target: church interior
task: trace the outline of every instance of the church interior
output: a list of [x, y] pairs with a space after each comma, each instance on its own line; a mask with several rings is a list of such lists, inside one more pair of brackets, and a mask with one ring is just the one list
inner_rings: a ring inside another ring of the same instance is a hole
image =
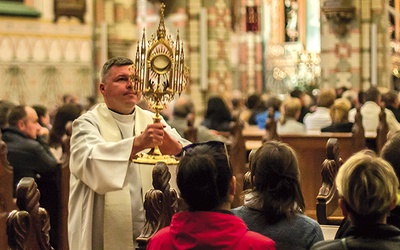
[[[197, 0], [188, 1], [182, 0], [171, 1], [165, 0], [165, 22], [167, 33], [174, 37], [179, 32], [186, 56], [186, 63], [190, 70], [189, 86], [185, 91], [195, 99], [198, 111], [202, 113], [207, 97], [211, 94], [220, 94], [230, 98], [233, 93], [239, 91], [246, 97], [254, 93], [284, 94], [297, 87], [310, 91], [314, 89], [343, 87], [364, 90], [371, 86], [377, 86], [398, 90], [399, 33], [399, 2], [394, 0], [365, 1], [313, 0], [222, 0], [213, 1]], [[156, 31], [160, 17], [159, 13], [162, 0], [98, 1], [89, 0], [73, 1], [31, 0], [11, 1], [0, 1], [0, 64], [2, 77], [0, 98], [20, 103], [32, 104], [40, 102], [48, 106], [56, 105], [64, 94], [72, 93], [83, 103], [88, 95], [100, 98], [98, 92], [100, 66], [109, 58], [121, 55], [135, 58], [136, 48], [143, 32], [149, 37]]]
[[[242, 101], [255, 94], [284, 100], [293, 90], [300, 89], [313, 98], [326, 89], [342, 89], [362, 92], [374, 87], [388, 91], [400, 91], [400, 0], [62, 0], [0, 0], [0, 100], [27, 105], [42, 104], [50, 109], [63, 105], [63, 96], [72, 95], [81, 105], [87, 105], [90, 98], [95, 104], [103, 101], [99, 89], [101, 68], [108, 59], [118, 56], [125, 56], [137, 62], [140, 44], [144, 40], [151, 39], [157, 34], [161, 18], [164, 23], [166, 34], [174, 39], [180, 37], [187, 75], [186, 88], [178, 92], [190, 97], [194, 104], [197, 117], [197, 125], [205, 114], [208, 98], [221, 95], [226, 101], [239, 97]], [[316, 180], [311, 184], [302, 184], [307, 210], [306, 214], [320, 223], [327, 238], [333, 238], [339, 225], [338, 204], [330, 204], [337, 197], [332, 190], [332, 164], [339, 164], [339, 159], [335, 152], [327, 153], [327, 142], [333, 135], [309, 136], [306, 142], [294, 136], [280, 136], [281, 140], [303, 153], [303, 158], [299, 160], [300, 170], [306, 172], [301, 181]], [[241, 128], [239, 139], [234, 141], [231, 149], [233, 154], [245, 151], [246, 158], [252, 149], [258, 148], [263, 140], [273, 139], [276, 134], [276, 125], [267, 122], [264, 129]], [[366, 142], [373, 137], [375, 149], [381, 150], [380, 131], [372, 134], [351, 130], [353, 134], [337, 135], [337, 141], [330, 143], [340, 143], [342, 157], [346, 159], [358, 148], [357, 139]], [[60, 231], [60, 249], [67, 249], [66, 231]], [[166, 107], [159, 108], [166, 116], [170, 115], [169, 103], [164, 103]], [[239, 158], [236, 163], [245, 166], [249, 159]], [[60, 223], [60, 230], [66, 230], [65, 217]], [[331, 162], [324, 164], [321, 177], [321, 164], [325, 159]], [[4, 234], [2, 217], [0, 235]]]

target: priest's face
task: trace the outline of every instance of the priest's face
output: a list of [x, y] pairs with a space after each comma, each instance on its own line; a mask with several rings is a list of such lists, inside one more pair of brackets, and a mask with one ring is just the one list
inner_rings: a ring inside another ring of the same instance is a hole
[[130, 78], [130, 74], [129, 65], [124, 66], [112, 66], [108, 72], [104, 80], [100, 85], [100, 91], [102, 94], [107, 107], [114, 111], [121, 114], [131, 114], [133, 111], [136, 104], [141, 98], [141, 93], [133, 90], [133, 83]]

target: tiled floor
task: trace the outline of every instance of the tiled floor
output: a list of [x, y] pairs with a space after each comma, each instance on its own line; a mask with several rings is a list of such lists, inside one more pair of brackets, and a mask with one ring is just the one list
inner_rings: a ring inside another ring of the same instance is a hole
[[327, 225], [321, 225], [322, 230], [324, 235], [325, 240], [329, 240], [334, 239], [336, 232], [337, 231], [339, 226]]

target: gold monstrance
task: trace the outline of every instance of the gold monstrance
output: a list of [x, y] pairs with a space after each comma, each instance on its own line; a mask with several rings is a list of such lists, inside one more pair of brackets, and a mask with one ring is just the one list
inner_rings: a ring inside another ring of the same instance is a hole
[[[145, 37], [145, 32], [143, 32], [142, 41], [138, 45], [136, 55], [135, 64], [132, 68], [131, 77], [136, 91], [142, 92], [144, 98], [155, 111], [155, 116], [152, 120], [156, 123], [161, 121], [160, 111], [165, 108], [166, 104], [170, 102], [174, 99], [175, 94], [181, 94], [188, 82], [189, 76], [189, 69], [184, 63], [184, 57], [183, 44], [179, 39], [179, 30], [175, 41], [172, 40], [171, 36], [166, 36], [166, 32], [164, 20], [164, 10], [165, 6], [162, 2], [160, 13], [160, 21], [156, 36], [153, 34], [146, 46]], [[140, 163], [154, 164], [160, 161], [166, 162], [168, 164], [177, 164], [177, 160], [172, 156], [166, 155], [162, 155], [158, 147], [154, 147], [148, 154], [140, 154], [138, 158], [134, 161]]]

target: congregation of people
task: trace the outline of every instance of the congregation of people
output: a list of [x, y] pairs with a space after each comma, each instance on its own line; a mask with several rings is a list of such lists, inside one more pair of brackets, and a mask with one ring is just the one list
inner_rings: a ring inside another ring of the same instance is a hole
[[[183, 94], [174, 101], [170, 115], [164, 115], [159, 123], [154, 123], [154, 114], [148, 106], [140, 104], [141, 93], [134, 90], [129, 68], [134, 62], [125, 56], [108, 59], [101, 71], [99, 90], [104, 100], [99, 103], [92, 97], [87, 99], [88, 105], [79, 102], [74, 95], [66, 94], [58, 107], [46, 107], [42, 104], [22, 105], [4, 100], [0, 101], [0, 122], [2, 137], [8, 148], [7, 156], [14, 173], [14, 190], [22, 177], [33, 177], [41, 194], [40, 203], [49, 213], [51, 222], [50, 242], [54, 249], [58, 248], [59, 197], [57, 175], [63, 162], [68, 161], [71, 174], [69, 196], [68, 239], [70, 249], [133, 249], [145, 223], [141, 175], [134, 160], [142, 153], [158, 147], [162, 154], [175, 156], [180, 159], [175, 175], [180, 197], [187, 207], [173, 215], [170, 225], [155, 233], [149, 241], [147, 249], [343, 249], [400, 249], [400, 193], [399, 188], [400, 166], [400, 114], [398, 93], [373, 87], [361, 93], [351, 89], [321, 89], [314, 95], [297, 88], [280, 97], [268, 94], [236, 95], [229, 99], [219, 96], [210, 95], [201, 113], [190, 96]], [[231, 206], [237, 191], [237, 181], [232, 168], [227, 146], [232, 140], [231, 128], [234, 121], [264, 130], [272, 108], [278, 135], [330, 132], [352, 132], [357, 110], [361, 113], [363, 126], [366, 132], [376, 132], [379, 122], [379, 113], [384, 110], [389, 129], [388, 140], [380, 153], [369, 150], [360, 151], [349, 158], [340, 168], [335, 180], [338, 190], [340, 207], [345, 217], [334, 240], [326, 241], [321, 227], [315, 219], [307, 216], [300, 180], [299, 155], [286, 143], [268, 140], [252, 152], [248, 163], [251, 185], [241, 193], [244, 202], [239, 206]], [[67, 135], [67, 123], [72, 124], [69, 159], [64, 159], [63, 138]], [[197, 141], [189, 141], [185, 136], [188, 126], [196, 127]]]

